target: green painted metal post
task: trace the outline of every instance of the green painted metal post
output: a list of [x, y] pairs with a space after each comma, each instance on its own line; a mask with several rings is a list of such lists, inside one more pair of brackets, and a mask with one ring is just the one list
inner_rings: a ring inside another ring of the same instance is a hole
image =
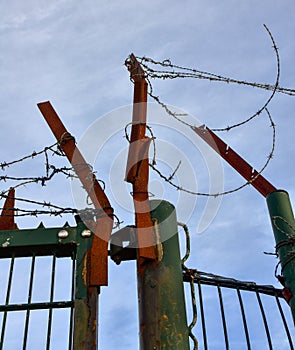
[[77, 262], [75, 280], [76, 286], [75, 290], [74, 313], [74, 327], [73, 350], [93, 350], [97, 349], [98, 329], [97, 325], [98, 321], [98, 306], [99, 292], [100, 290], [98, 286], [90, 286], [89, 284], [91, 269], [89, 261], [90, 250], [93, 242], [93, 232], [90, 237], [86, 236], [83, 239], [83, 231], [87, 231], [81, 222], [77, 227], [77, 233], [76, 237], [77, 241], [77, 247], [76, 258]]
[[140, 320], [140, 350], [158, 350], [166, 349], [189, 350], [189, 342], [184, 293], [182, 271], [179, 247], [179, 242], [175, 209], [173, 205], [165, 201], [153, 200], [151, 203], [151, 216], [155, 223], [155, 232], [158, 242], [158, 261], [156, 262], [147, 260], [144, 266], [138, 267], [139, 318]]
[[291, 308], [294, 324], [295, 322], [295, 221], [288, 193], [285, 191], [280, 190], [270, 193], [267, 197], [267, 202], [276, 243], [276, 251], [278, 252], [282, 270], [285, 285], [291, 292], [288, 302]]

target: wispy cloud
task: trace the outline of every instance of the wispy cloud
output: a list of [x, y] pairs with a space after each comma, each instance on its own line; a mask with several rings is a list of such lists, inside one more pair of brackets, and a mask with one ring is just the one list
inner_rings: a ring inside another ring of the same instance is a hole
[[[212, 1], [205, 4], [190, 0], [174, 3], [167, 1], [98, 1], [85, 0], [76, 3], [66, 0], [49, 2], [28, 0], [1, 4], [0, 43], [0, 82], [1, 160], [7, 160], [52, 143], [54, 139], [36, 107], [37, 102], [50, 100], [69, 130], [79, 140], [92, 122], [115, 109], [132, 102], [132, 85], [123, 63], [129, 53], [151, 56], [158, 60], [169, 59], [178, 64], [232, 77], [265, 83], [274, 83], [276, 64], [272, 45], [263, 28], [263, 23], [267, 24], [275, 37], [281, 57], [281, 82], [292, 88], [294, 72], [294, 1], [247, 1], [238, 5], [233, 1]], [[188, 222], [192, 232], [192, 248], [191, 267], [202, 267], [217, 273], [273, 280], [273, 259], [263, 255], [263, 250], [272, 249], [273, 241], [265, 200], [248, 187], [223, 199], [220, 210], [209, 228], [201, 236], [194, 233], [206, 201], [198, 198], [196, 209]], [[152, 81], [156, 92], [165, 102], [184, 108], [209, 127], [222, 126], [242, 120], [258, 109], [270, 94], [252, 89], [195, 80], [176, 81], [166, 80], [162, 82]], [[110, 287], [104, 288], [102, 293], [100, 323], [104, 332], [101, 348], [137, 348], [135, 303], [127, 301], [128, 289], [136, 291], [135, 278], [129, 285], [128, 274], [135, 267], [128, 263], [124, 274], [124, 262], [120, 268], [111, 267]], [[273, 160], [265, 174], [278, 187], [290, 190], [294, 202], [294, 165], [293, 126], [294, 97], [276, 95], [269, 107], [277, 126], [277, 144]], [[246, 127], [220, 136], [258, 169], [267, 156], [271, 134], [267, 124], [261, 116]], [[199, 187], [206, 189], [208, 182], [206, 167], [198, 160], [187, 141], [179, 141], [174, 134], [155, 128], [155, 135], [160, 141], [169, 136], [168, 142], [179, 149], [195, 171]], [[58, 181], [53, 185], [37, 191], [34, 187], [23, 189], [23, 194], [60, 201], [71, 200], [70, 185]], [[240, 185], [244, 181], [225, 164], [224, 185], [226, 189]], [[112, 162], [113, 153], [101, 154], [101, 163], [97, 165], [99, 175], [106, 179], [109, 187], [107, 161]], [[123, 181], [125, 169], [121, 168], [116, 173], [114, 188], [128, 194], [128, 188]], [[169, 187], [157, 187], [156, 176], [152, 176], [155, 192], [163, 190], [176, 204], [179, 192]], [[185, 167], [179, 170], [179, 179], [189, 188], [192, 179]], [[163, 156], [171, 168], [178, 164], [178, 153], [173, 152]], [[127, 145], [122, 132], [120, 141], [112, 140], [112, 147], [120, 152]], [[187, 206], [191, 201], [176, 207], [179, 220], [186, 218]], [[122, 336], [122, 330], [127, 333], [129, 321], [134, 342]], [[100, 138], [111, 129], [107, 124], [95, 137]], [[45, 219], [47, 225], [57, 225], [57, 218]], [[117, 341], [113, 334], [125, 322]], [[134, 216], [125, 213], [128, 223], [134, 220]], [[41, 168], [41, 160], [34, 168]], [[124, 293], [124, 300], [120, 299], [120, 292]], [[117, 321], [113, 324], [112, 312]], [[26, 165], [25, 172], [31, 169]], [[171, 125], [167, 117], [167, 125]]]

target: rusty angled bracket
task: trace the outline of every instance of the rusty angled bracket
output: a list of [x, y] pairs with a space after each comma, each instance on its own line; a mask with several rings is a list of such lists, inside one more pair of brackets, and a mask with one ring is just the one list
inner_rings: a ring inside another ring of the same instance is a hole
[[272, 192], [274, 192], [276, 189], [272, 184], [261, 175], [257, 171], [232, 149], [211, 130], [204, 126], [200, 127], [192, 127], [192, 130], [198, 135], [226, 161], [242, 176], [260, 193], [265, 197]]
[[99, 210], [100, 214], [96, 222], [93, 222], [94, 225], [93, 230], [95, 233], [92, 246], [89, 257], [91, 269], [90, 276], [90, 286], [97, 286], [108, 285], [107, 273], [108, 245], [113, 225], [113, 210], [107, 197], [97, 180], [90, 167], [85, 160], [76, 145], [73, 137], [69, 134], [50, 102], [38, 103], [38, 107], [57, 140], [61, 148], [72, 165], [84, 188], [88, 194], [95, 208]]

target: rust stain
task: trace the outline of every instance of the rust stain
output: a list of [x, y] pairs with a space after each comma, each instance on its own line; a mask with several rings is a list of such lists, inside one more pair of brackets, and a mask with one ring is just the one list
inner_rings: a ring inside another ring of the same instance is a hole
[[18, 229], [18, 228], [14, 220], [14, 212], [13, 210], [15, 206], [15, 189], [11, 188], [9, 191], [4, 204], [0, 218], [0, 230], [13, 230]]
[[139, 273], [145, 269], [144, 265], [146, 259], [151, 260], [156, 260], [157, 256], [153, 231], [153, 225], [150, 214], [150, 209], [148, 189], [149, 172], [148, 155], [148, 151], [151, 140], [145, 135], [146, 131], [147, 90], [148, 86], [145, 76], [145, 73], [135, 56], [131, 54], [129, 60], [125, 62], [130, 73], [130, 77], [134, 82], [134, 88], [133, 109], [131, 133], [126, 172], [126, 181], [132, 183], [133, 187], [133, 196], [135, 211], [135, 218], [137, 230], [138, 246], [139, 244], [138, 255], [138, 267]]

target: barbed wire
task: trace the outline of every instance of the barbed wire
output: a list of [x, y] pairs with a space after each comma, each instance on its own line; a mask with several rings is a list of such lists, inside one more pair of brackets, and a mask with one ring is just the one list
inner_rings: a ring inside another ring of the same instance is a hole
[[[212, 128], [211, 131], [228, 131], [234, 128], [244, 125], [260, 115], [268, 106], [277, 92], [287, 94], [291, 96], [295, 96], [295, 89], [284, 88], [279, 86], [280, 72], [280, 58], [278, 48], [271, 32], [265, 24], [264, 27], [271, 39], [276, 58], [277, 68], [276, 80], [274, 85], [249, 82], [225, 77], [212, 73], [184, 67], [178, 65], [172, 64], [169, 59], [162, 61], [156, 61], [151, 58], [143, 56], [144, 57], [136, 57], [140, 62], [146, 73], [145, 78], [147, 80], [149, 87], [149, 96], [155, 100], [166, 112], [166, 113], [187, 126], [191, 127], [193, 126], [181, 118], [182, 116], [186, 116], [187, 114], [173, 112], [160, 98], [153, 93], [153, 87], [150, 79], [168, 79], [185, 78], [206, 79], [212, 81], [219, 81], [229, 83], [249, 86], [272, 91], [272, 93], [263, 106], [258, 109], [254, 114], [242, 121], [226, 127], [220, 128]], [[173, 70], [157, 70], [150, 67], [149, 63], [172, 69], [178, 69], [177, 71]]]
[[[61, 173], [69, 178], [74, 178], [78, 177], [73, 173], [73, 168], [64, 166], [65, 167], [58, 168], [51, 164], [50, 164], [46, 175], [44, 176], [30, 177], [22, 177], [10, 176], [6, 175], [0, 176], [0, 181], [2, 181], [7, 182], [8, 180], [17, 181], [24, 181], [16, 186], [21, 186], [26, 185], [30, 183], [39, 183], [42, 185], [40, 186], [45, 186], [46, 182], [50, 181], [56, 174]], [[49, 173], [49, 170], [51, 170], [51, 173]]]
[[[37, 156], [44, 155], [45, 159], [45, 175], [39, 176], [11, 176], [7, 174], [0, 176], [0, 182], [19, 182], [0, 193], [0, 199], [5, 199], [9, 198], [9, 190], [21, 187], [34, 183], [44, 186], [58, 174], [62, 174], [68, 178], [78, 178], [73, 167], [61, 166], [61, 167], [51, 164], [50, 159], [55, 155], [64, 157], [65, 155], [60, 146], [65, 141], [74, 138], [66, 132], [57, 143], [45, 147], [39, 151], [34, 151], [28, 155], [19, 158], [9, 162], [3, 161], [5, 162], [0, 163], [0, 168], [4, 170], [12, 166], [23, 162], [30, 159], [35, 159]], [[45, 215], [54, 216], [61, 216], [65, 214], [77, 214], [82, 217], [90, 217], [95, 220], [99, 218], [100, 213], [104, 213], [105, 208], [97, 209], [88, 208], [80, 210], [76, 208], [60, 206], [46, 201], [38, 201], [26, 198], [14, 197], [12, 198], [16, 201], [21, 202], [31, 205], [42, 207], [41, 209], [33, 209], [14, 207], [16, 208], [0, 208], [3, 211], [2, 216], [13, 216], [17, 217]], [[83, 166], [85, 166], [89, 169], [91, 176], [95, 176], [91, 164], [75, 164], [76, 172], [84, 169]], [[113, 214], [115, 220], [114, 229], [122, 223], [117, 216]], [[103, 190], [105, 189], [105, 184], [102, 180], [98, 179], [101, 184], [102, 182]]]
[[[153, 132], [151, 126], [145, 123], [144, 124], [140, 123], [136, 123], [136, 125], [144, 125], [149, 132], [150, 132], [151, 136], [151, 140], [153, 144], [153, 151], [152, 164], [156, 165], [156, 145], [155, 141], [156, 137], [155, 137]], [[135, 123], [131, 122], [127, 124], [124, 129], [125, 137], [129, 144], [130, 143], [131, 143], [130, 137], [128, 133], [128, 127], [134, 125], [134, 124]]]
[[[275, 148], [276, 142], [276, 129], [275, 124], [269, 111], [267, 108], [264, 108], [270, 121], [270, 126], [272, 129], [272, 143], [270, 152], [265, 162], [261, 168], [252, 179], [237, 187], [220, 193], [212, 193], [198, 192], [188, 189], [176, 184], [172, 181], [176, 173], [182, 164], [180, 160], [177, 165], [170, 175], [168, 176], [164, 174], [156, 167], [157, 162], [156, 161], [156, 138], [150, 126], [146, 125], [147, 128], [151, 134], [151, 138], [153, 142], [153, 153], [152, 162], [149, 163], [149, 166], [164, 180], [177, 190], [185, 192], [192, 195], [217, 197], [233, 193], [238, 191], [242, 189], [248, 185], [250, 185], [262, 174], [267, 167], [274, 155]], [[125, 128], [125, 137], [129, 143], [131, 142], [128, 134], [127, 129], [133, 123], [128, 123]], [[192, 129], [194, 128], [190, 126]]]
[[9, 187], [6, 191], [2, 191], [0, 195], [3, 198], [4, 193], [8, 193], [11, 188], [15, 189], [21, 187], [26, 186], [33, 183], [40, 184], [42, 186], [46, 186], [46, 183], [52, 180], [54, 176], [58, 174], [62, 174], [69, 178], [76, 178], [73, 168], [65, 166], [58, 167], [50, 163], [49, 152], [51, 156], [56, 155], [60, 157], [65, 157], [60, 147], [60, 143], [64, 140], [62, 140], [51, 145], [46, 147], [39, 151], [34, 151], [28, 155], [22, 157], [9, 162], [4, 162], [0, 163], [0, 168], [4, 171], [5, 169], [30, 159], [35, 159], [37, 156], [44, 155], [45, 159], [45, 175], [39, 176], [11, 176], [7, 174], [3, 175], [0, 175], [0, 181], [6, 182], [9, 181], [18, 182], [17, 184]]
[[264, 164], [258, 172], [249, 180], [243, 184], [235, 188], [219, 193], [211, 193], [199, 192], [195, 191], [185, 188], [180, 185], [178, 185], [172, 181], [177, 169], [179, 168], [179, 164], [172, 174], [168, 176], [162, 173], [153, 163], [149, 163], [149, 165], [164, 181], [168, 183], [177, 190], [185, 192], [192, 195], [205, 196], [216, 197], [225, 195], [230, 194], [236, 192], [253, 183], [264, 171], [267, 167], [270, 161], [274, 155], [276, 139], [276, 128], [270, 113], [267, 108], [265, 110], [267, 114], [270, 121], [270, 125], [273, 131], [272, 134], [272, 143], [271, 150]]
[[[140, 61], [141, 66], [144, 67], [147, 73], [146, 77], [153, 79], [162, 78], [163, 80], [167, 79], [186, 78], [202, 79], [207, 80], [228, 83], [226, 84], [232, 83], [240, 85], [244, 85], [252, 87], [271, 91], [275, 89], [275, 86], [270, 84], [265, 84], [253, 82], [249, 82], [244, 80], [240, 80], [223, 76], [208, 72], [173, 64], [170, 59], [166, 59], [163, 61], [157, 61], [149, 57], [143, 56], [136, 56]], [[278, 86], [276, 91], [278, 92], [292, 96], [295, 96], [295, 89], [286, 88]], [[159, 65], [165, 67], [173, 69], [175, 68], [181, 70], [176, 72], [171, 70], [167, 71], [153, 69], [148, 63], [155, 65]], [[189, 73], [182, 72], [187, 70]]]
[[[193, 78], [207, 79], [217, 81], [223, 81], [229, 83], [233, 83], [272, 90], [272, 93], [262, 107], [255, 113], [243, 121], [224, 128], [212, 128], [211, 131], [229, 131], [234, 128], [244, 125], [260, 115], [264, 111], [266, 112], [270, 121], [273, 132], [272, 133], [272, 143], [270, 152], [263, 166], [251, 179], [240, 186], [230, 190], [225, 191], [221, 193], [214, 193], [212, 194], [193, 191], [176, 184], [172, 180], [180, 166], [180, 162], [170, 176], [164, 175], [156, 166], [156, 154], [154, 137], [153, 135], [154, 153], [153, 160], [149, 165], [162, 179], [178, 190], [194, 195], [215, 197], [232, 193], [238, 191], [254, 182], [264, 171], [273, 157], [276, 143], [276, 130], [275, 125], [268, 109], [268, 106], [274, 97], [277, 91], [294, 96], [295, 94], [295, 90], [279, 87], [280, 71], [280, 61], [279, 52], [273, 36], [271, 32], [265, 24], [264, 27], [268, 34], [272, 42], [277, 64], [277, 71], [275, 85], [254, 83], [223, 77], [215, 74], [181, 66], [172, 64], [170, 60], [168, 59], [161, 62], [145, 57], [137, 57], [145, 72], [145, 78], [149, 86], [149, 95], [159, 104], [165, 109], [166, 113], [174, 118], [181, 123], [193, 130], [197, 128], [180, 117], [187, 115], [171, 111], [167, 105], [157, 96], [153, 95], [153, 87], [151, 83], [151, 79], [162, 78], [160, 79]], [[148, 64], [149, 63], [172, 69], [178, 69], [178, 71], [172, 70], [156, 70], [150, 67]], [[125, 133], [126, 139], [130, 142], [127, 133], [128, 124], [125, 129]]]
[[[45, 154], [46, 159], [48, 160], [48, 151], [50, 151], [54, 154], [55, 154], [59, 156], [65, 156], [59, 146], [61, 142], [57, 142], [49, 146], [44, 147], [42, 150], [38, 151], [34, 151], [28, 155], [22, 157], [12, 161], [8, 162], [5, 161], [0, 163], [0, 167], [3, 171], [6, 167], [9, 167], [14, 164], [22, 162], [28, 159], [32, 159], [39, 155], [44, 154]], [[53, 148], [57, 146], [57, 150]]]
[[[294, 236], [295, 229], [293, 225], [289, 223], [286, 219], [280, 216], [272, 216], [271, 219], [273, 225], [277, 231], [278, 231], [286, 237], [286, 239], [282, 239], [279, 243], [277, 243], [275, 247], [275, 252], [274, 254], [278, 259], [279, 255], [279, 250], [283, 247], [294, 247], [295, 245], [295, 234]], [[283, 274], [283, 272], [286, 266], [295, 259], [295, 254], [294, 250], [290, 250], [284, 259], [284, 262], [280, 261], [277, 264], [275, 268], [275, 276], [280, 280], [281, 276], [277, 273], [279, 267], [281, 264], [281, 274]], [[277, 221], [281, 221], [287, 229], [283, 229], [279, 224], [278, 226]]]
[[[65, 207], [54, 204], [50, 202], [43, 201], [38, 201], [25, 198], [13, 197], [16, 201], [25, 202], [23, 203], [32, 204], [43, 207], [49, 209], [34, 209], [34, 210], [15, 207], [13, 208], [6, 208], [2, 207], [0, 210], [5, 209], [5, 213], [2, 213], [2, 216], [14, 217], [35, 216], [43, 215], [56, 216], [61, 216], [65, 214], [78, 214], [82, 219], [89, 220], [95, 220], [99, 219], [103, 215], [105, 215], [105, 211], [111, 208], [107, 207], [96, 209], [90, 208], [80, 209], [69, 207]], [[122, 223], [116, 214], [112, 213], [112, 215], [115, 220], [114, 224], [114, 228], [119, 227]], [[12, 198], [2, 191], [0, 194], [0, 199]]]

